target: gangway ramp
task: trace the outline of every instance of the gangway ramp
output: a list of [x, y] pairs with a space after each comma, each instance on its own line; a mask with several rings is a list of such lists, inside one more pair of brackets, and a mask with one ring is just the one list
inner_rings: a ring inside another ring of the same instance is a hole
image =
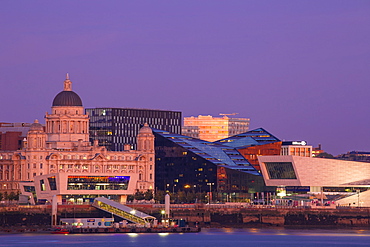
[[145, 225], [143, 224], [149, 223], [155, 219], [157, 219], [154, 217], [149, 215], [132, 208], [129, 207], [103, 197], [99, 197], [94, 200], [94, 201], [92, 205], [93, 206], [97, 208], [123, 218], [134, 223], [141, 224]]

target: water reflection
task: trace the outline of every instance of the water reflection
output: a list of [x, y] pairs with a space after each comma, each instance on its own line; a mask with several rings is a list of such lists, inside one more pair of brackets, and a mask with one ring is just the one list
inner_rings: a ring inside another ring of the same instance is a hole
[[115, 246], [136, 247], [140, 246], [161, 247], [225, 247], [230, 246], [234, 247], [239, 246], [293, 246], [308, 247], [331, 246], [335, 245], [348, 246], [368, 246], [370, 242], [370, 231], [362, 229], [360, 230], [326, 230], [310, 229], [306, 230], [296, 229], [265, 229], [251, 228], [245, 229], [224, 228], [220, 229], [204, 229], [199, 233], [186, 233], [182, 234], [172, 233], [160, 233], [162, 234], [148, 233], [106, 234], [71, 234], [67, 235], [39, 234], [16, 234], [8, 235], [4, 234], [0, 236], [0, 246], [28, 246], [32, 247], [55, 246], [65, 246], [78, 245], [78, 247], [91, 246], [105, 247], [106, 246]]

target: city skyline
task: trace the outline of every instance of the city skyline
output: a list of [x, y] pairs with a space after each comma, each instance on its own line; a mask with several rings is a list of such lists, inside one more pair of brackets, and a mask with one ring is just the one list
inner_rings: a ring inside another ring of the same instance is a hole
[[112, 1], [108, 3], [99, 1], [60, 1], [56, 2], [40, 1], [25, 2], [12, 1], [3, 3], [0, 10], [2, 22], [0, 36], [3, 42], [0, 48], [1, 96], [0, 122], [32, 122], [36, 118], [43, 124], [45, 111], [49, 110], [53, 100], [68, 72], [73, 83], [73, 90], [81, 96], [84, 108], [105, 107], [139, 108], [181, 111], [184, 117], [238, 112], [237, 117], [251, 118], [250, 129], [264, 127], [282, 140], [305, 140], [311, 145], [316, 146], [320, 143], [325, 151], [336, 155], [350, 151], [370, 151], [366, 140], [370, 138], [368, 108], [370, 100], [366, 93], [370, 88], [369, 78], [370, 38], [370, 1], [313, 1], [307, 2], [285, 1], [265, 1], [261, 2], [243, 1], [160, 1]]

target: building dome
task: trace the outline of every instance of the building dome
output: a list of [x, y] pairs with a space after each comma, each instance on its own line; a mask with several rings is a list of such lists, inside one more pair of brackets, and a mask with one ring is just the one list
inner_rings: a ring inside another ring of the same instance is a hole
[[72, 91], [72, 83], [69, 79], [69, 76], [68, 73], [64, 82], [64, 90], [56, 95], [53, 101], [52, 107], [53, 106], [82, 106], [82, 101], [80, 97], [76, 93]]
[[146, 122], [142, 128], [140, 128], [139, 133], [140, 134], [152, 134], [152, 130]]
[[29, 130], [32, 131], [44, 131], [43, 126], [39, 123], [37, 119], [33, 122], [35, 123], [32, 123]]
[[75, 92], [71, 91], [62, 91], [55, 96], [52, 106], [82, 106], [82, 101], [80, 97]]

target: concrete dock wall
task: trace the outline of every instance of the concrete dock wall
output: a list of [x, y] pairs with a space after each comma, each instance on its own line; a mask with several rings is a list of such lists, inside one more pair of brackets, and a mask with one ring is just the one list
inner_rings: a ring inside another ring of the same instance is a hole
[[[370, 208], [321, 209], [283, 208], [278, 209], [274, 208], [189, 208], [184, 207], [180, 208], [171, 208], [171, 218], [186, 220], [190, 226], [199, 225], [205, 227], [288, 227], [294, 226], [313, 227], [361, 227], [370, 228]], [[51, 219], [51, 206], [40, 206], [22, 207], [15, 206], [11, 207], [0, 207], [0, 221], [1, 227], [20, 226], [50, 225]], [[58, 207], [58, 218], [76, 218], [111, 217], [111, 214], [99, 210], [89, 205], [64, 205]], [[139, 210], [154, 216], [160, 220], [162, 216], [160, 212], [163, 208], [156, 206], [142, 205], [129, 205]]]

